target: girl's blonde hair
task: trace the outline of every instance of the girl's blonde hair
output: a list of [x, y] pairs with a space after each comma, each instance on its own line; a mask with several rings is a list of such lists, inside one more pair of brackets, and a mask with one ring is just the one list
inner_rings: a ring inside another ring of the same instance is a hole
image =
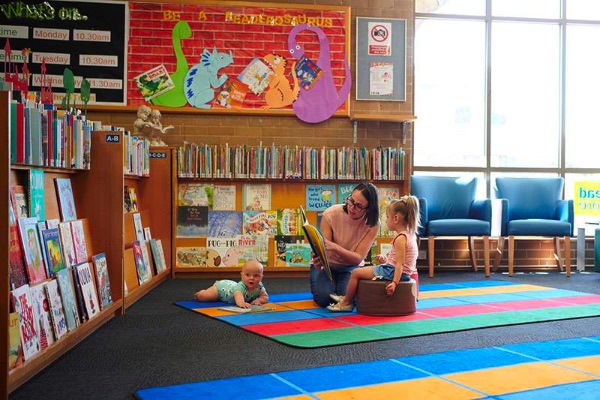
[[420, 215], [419, 202], [417, 197], [410, 195], [405, 195], [398, 199], [395, 199], [391, 201], [387, 208], [390, 214], [394, 214], [398, 213], [402, 215], [406, 221], [408, 230], [415, 234], [420, 227]]

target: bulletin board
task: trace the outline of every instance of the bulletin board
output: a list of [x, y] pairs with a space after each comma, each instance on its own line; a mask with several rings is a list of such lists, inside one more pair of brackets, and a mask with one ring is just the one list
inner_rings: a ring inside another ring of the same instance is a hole
[[406, 20], [402, 19], [376, 18], [369, 18], [357, 17], [356, 25], [356, 100], [391, 101], [406, 101]]
[[[308, 99], [310, 95], [317, 101], [325, 101], [330, 95], [319, 94], [312, 88], [330, 79], [335, 86], [335, 95], [343, 94], [342, 87], [352, 84], [351, 73], [347, 64], [350, 59], [350, 7], [221, 1], [155, 2], [133, 2], [129, 3], [130, 22], [127, 105], [136, 107], [142, 104], [187, 111], [215, 110], [234, 113], [241, 112], [298, 114], [298, 99]], [[335, 109], [334, 115], [349, 115], [349, 90]], [[294, 28], [304, 24], [310, 25], [313, 29], [292, 33]], [[300, 47], [304, 53], [304, 58], [296, 59]], [[161, 94], [161, 86], [170, 88]], [[266, 83], [280, 81], [279, 86]], [[290, 52], [290, 47], [296, 51], [296, 56]], [[300, 73], [292, 74], [292, 68]], [[147, 82], [149, 89], [143, 88]]]

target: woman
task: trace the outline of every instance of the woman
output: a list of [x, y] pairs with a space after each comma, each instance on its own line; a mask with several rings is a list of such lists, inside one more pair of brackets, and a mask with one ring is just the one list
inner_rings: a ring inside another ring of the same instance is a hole
[[319, 259], [313, 258], [310, 269], [310, 281], [313, 300], [321, 307], [326, 307], [332, 302], [330, 295], [344, 295], [353, 269], [364, 264], [364, 260], [368, 253], [378, 233], [379, 227], [379, 209], [377, 188], [369, 183], [360, 183], [353, 190], [344, 203], [331, 206], [323, 214], [320, 229], [325, 241], [325, 246], [333, 277], [333, 286]]

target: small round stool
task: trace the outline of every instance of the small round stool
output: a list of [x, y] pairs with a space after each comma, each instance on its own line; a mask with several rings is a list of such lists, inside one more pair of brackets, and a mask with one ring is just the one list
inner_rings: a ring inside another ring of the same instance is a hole
[[401, 281], [397, 286], [392, 296], [387, 296], [385, 289], [390, 282], [385, 280], [360, 280], [358, 285], [357, 298], [357, 313], [372, 316], [398, 316], [416, 313], [417, 289], [417, 283], [413, 278], [410, 281]]

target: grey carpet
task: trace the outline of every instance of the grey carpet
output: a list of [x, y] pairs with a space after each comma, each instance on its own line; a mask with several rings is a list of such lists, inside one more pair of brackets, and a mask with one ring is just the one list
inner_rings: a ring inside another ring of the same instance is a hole
[[[166, 281], [129, 308], [124, 315], [110, 321], [77, 346], [11, 394], [10, 400], [119, 399], [133, 399], [133, 393], [140, 388], [201, 381], [221, 378], [382, 359], [459, 349], [485, 347], [506, 344], [596, 335], [600, 334], [600, 317], [484, 329], [315, 349], [301, 349], [289, 347], [173, 305], [175, 301], [191, 298], [193, 292], [211, 284], [213, 280], [178, 279]], [[600, 273], [574, 273], [569, 279], [563, 274], [553, 272], [548, 274], [517, 274], [512, 278], [502, 274], [493, 274], [492, 278], [600, 294]], [[271, 294], [308, 291], [307, 279], [267, 279], [263, 282]], [[482, 273], [448, 272], [436, 272], [436, 278], [430, 279], [422, 273], [421, 284], [452, 282], [486, 279]]]

